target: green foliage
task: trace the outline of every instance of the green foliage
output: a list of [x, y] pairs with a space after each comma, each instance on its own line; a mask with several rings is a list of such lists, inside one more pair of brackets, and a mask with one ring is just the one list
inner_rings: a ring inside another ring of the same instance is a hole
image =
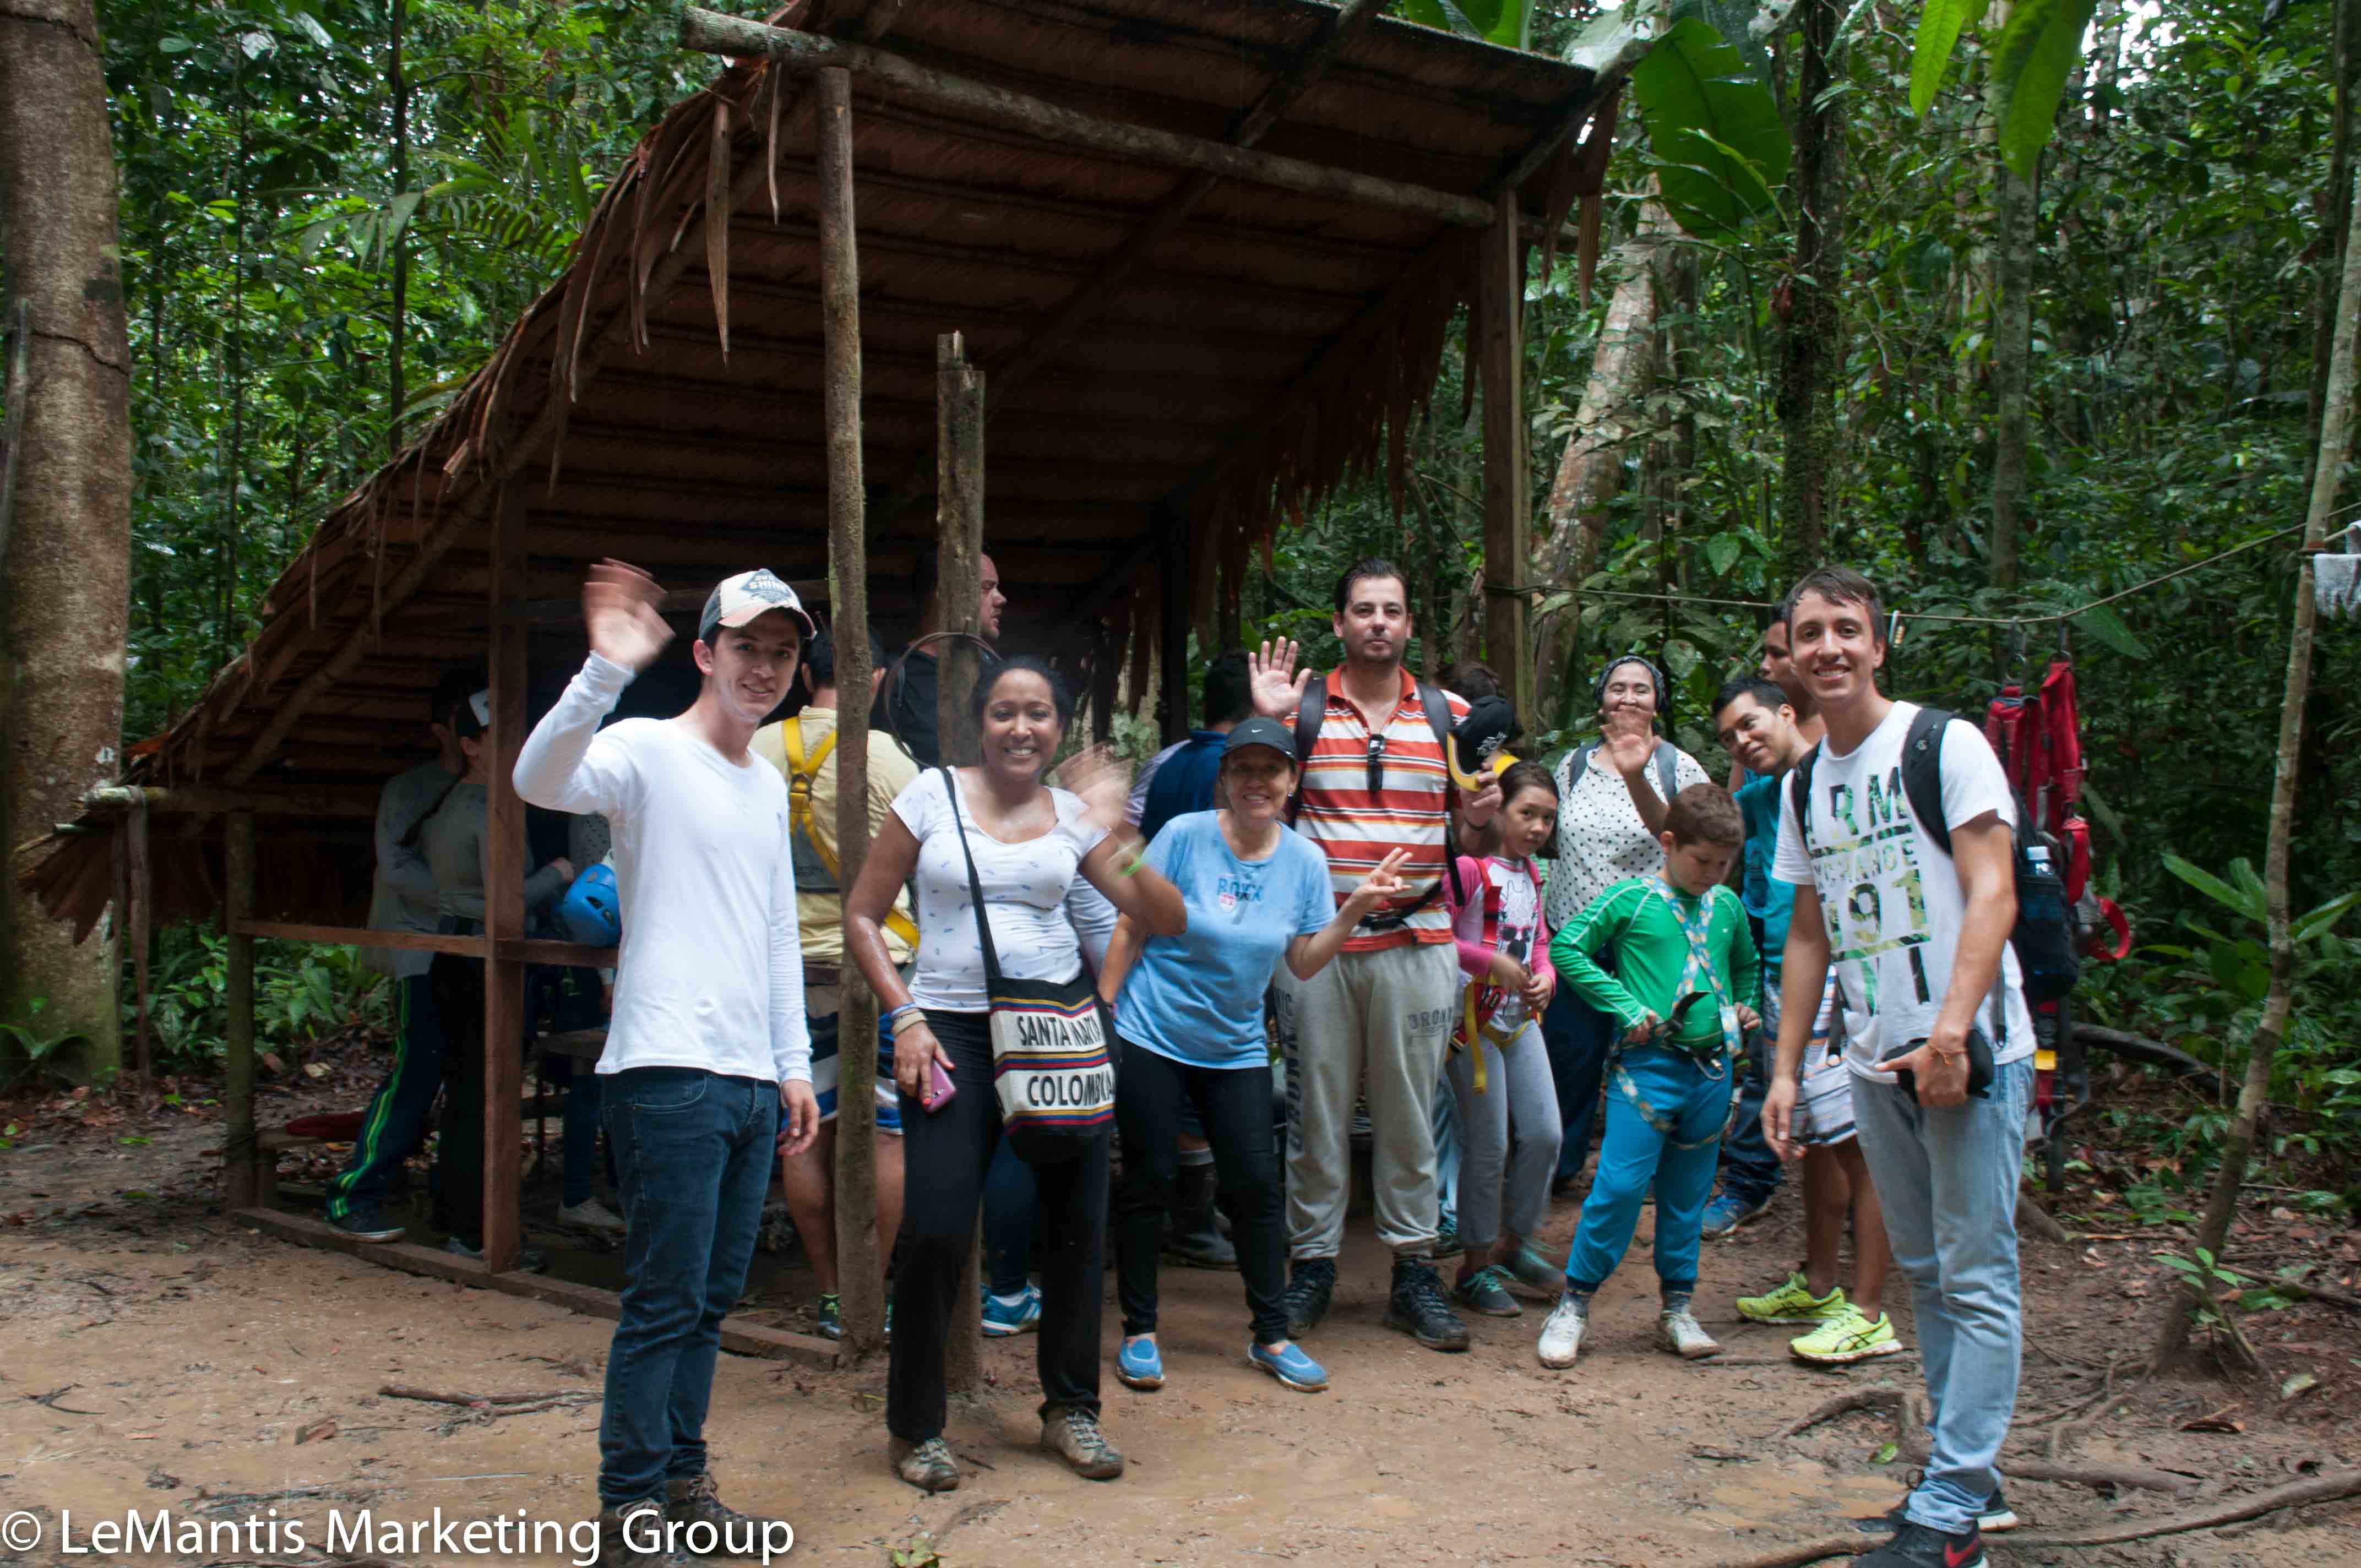
[[1402, 0], [1400, 14], [1411, 21], [1521, 50], [1531, 45], [1534, 19], [1532, 0]]
[[1908, 100], [1912, 115], [1923, 116], [1928, 114], [1962, 31], [1981, 22], [1989, 8], [1989, 0], [1923, 0], [1910, 71]]
[[[383, 1030], [392, 1026], [391, 984], [361, 964], [357, 949], [265, 940], [258, 942], [255, 964], [256, 1049], [280, 1051], [291, 1057], [324, 1036], [356, 1025]], [[169, 1071], [217, 1064], [225, 1049], [227, 970], [226, 938], [201, 927], [174, 927], [163, 932], [150, 982], [150, 1024], [156, 1033], [158, 1063]], [[126, 987], [126, 1034], [133, 1027], [136, 1003]]]
[[1631, 88], [1653, 155], [1663, 203], [1685, 230], [1704, 239], [1732, 236], [1755, 216], [1776, 210], [1773, 188], [1784, 182], [1791, 153], [1788, 135], [1772, 92], [1755, 78], [1741, 53], [1708, 24], [1691, 16], [1676, 22], [1631, 71]]
[[[6, 1048], [0, 1048], [0, 1086], [12, 1086], [29, 1075], [59, 1076], [50, 1059], [60, 1050], [82, 1038], [72, 1032], [53, 1036], [40, 1027], [41, 1016], [49, 1003], [46, 997], [35, 997], [27, 1000], [27, 1016], [23, 1022], [0, 1022], [0, 1039]], [[9, 1146], [0, 1141], [0, 1149]]]
[[2032, 179], [2041, 152], [2049, 142], [2068, 76], [2081, 61], [2082, 40], [2097, 0], [2013, 0], [2007, 18], [1993, 46], [1993, 98], [2000, 148], [2005, 163], [2023, 179]]

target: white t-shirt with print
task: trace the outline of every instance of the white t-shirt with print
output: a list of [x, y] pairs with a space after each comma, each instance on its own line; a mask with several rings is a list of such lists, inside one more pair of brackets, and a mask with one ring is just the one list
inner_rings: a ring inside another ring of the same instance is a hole
[[[1560, 762], [1556, 773], [1560, 792], [1557, 839], [1558, 854], [1548, 877], [1543, 905], [1551, 928], [1564, 927], [1608, 887], [1628, 878], [1652, 875], [1663, 867], [1663, 846], [1641, 817], [1624, 781], [1603, 745], [1593, 752], [1580, 778], [1567, 778], [1572, 754]], [[1686, 752], [1677, 752], [1674, 779], [1678, 789], [1710, 781], [1703, 767]], [[1657, 762], [1653, 751], [1642, 775], [1650, 791], [1660, 793]]]
[[[1966, 907], [1963, 893], [1952, 859], [1916, 824], [1903, 787], [1900, 759], [1917, 705], [1899, 701], [1852, 752], [1838, 756], [1821, 742], [1811, 779], [1811, 847], [1807, 856], [1795, 817], [1792, 787], [1783, 784], [1778, 843], [1772, 873], [1780, 882], [1816, 887], [1828, 937], [1832, 964], [1845, 1000], [1846, 1063], [1857, 1073], [1883, 1083], [1893, 1080], [1872, 1070], [1875, 1061], [1896, 1046], [1927, 1036], [1946, 995]], [[2004, 771], [1981, 730], [1955, 718], [1941, 736], [1940, 772], [1945, 822], [1952, 832], [1989, 812], [2014, 826], [2017, 810]], [[1993, 1045], [1996, 1065], [2030, 1057], [2035, 1041], [2015, 952], [2004, 946], [2001, 962], [2007, 1029], [1997, 1029], [1992, 998], [1979, 1008], [1978, 1023]]]
[[[1047, 834], [1021, 843], [1004, 844], [978, 828], [970, 793], [963, 788], [959, 806], [967, 849], [973, 858], [1002, 972], [1007, 978], [1067, 982], [1080, 974], [1083, 959], [1075, 927], [1068, 919], [1067, 898], [1082, 861], [1106, 837], [1076, 795], [1050, 788], [1058, 825]], [[967, 870], [940, 769], [929, 768], [895, 799], [893, 810], [920, 844], [915, 873], [919, 944], [909, 989], [921, 1008], [983, 1013], [989, 1003]]]
[[[1521, 864], [1512, 866], [1492, 857], [1485, 860], [1486, 875], [1500, 893], [1497, 927], [1498, 947], [1531, 970], [1539, 920], [1539, 894], [1533, 880]], [[1512, 992], [1504, 995], [1489, 1022], [1500, 1033], [1511, 1033], [1524, 1023], [1530, 1014], [1521, 993]]]

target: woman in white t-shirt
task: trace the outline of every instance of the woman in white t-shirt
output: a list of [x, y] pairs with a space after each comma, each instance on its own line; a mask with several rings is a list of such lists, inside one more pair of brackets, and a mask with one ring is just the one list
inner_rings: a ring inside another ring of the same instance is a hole
[[[1042, 782], [1073, 713], [1072, 696], [1047, 665], [1021, 656], [989, 670], [974, 692], [982, 765], [925, 772], [895, 799], [845, 907], [846, 943], [894, 1025], [896, 1080], [902, 1098], [906, 1182], [896, 1274], [887, 1408], [891, 1458], [900, 1477], [929, 1493], [956, 1487], [959, 1471], [941, 1435], [946, 1415], [946, 1350], [952, 1323], [972, 1323], [976, 1299], [958, 1295], [985, 1175], [1002, 1135], [988, 1025], [988, 995], [967, 862], [971, 853], [1002, 972], [1008, 978], [1068, 982], [1082, 973], [1083, 957], [1065, 904], [1078, 875], [1148, 931], [1171, 936], [1187, 928], [1182, 894], [1143, 859], [1144, 845], [1124, 823], [1125, 779], [1103, 753], [1086, 753], [1063, 766], [1072, 792]], [[1124, 1460], [1098, 1430], [1103, 1246], [1107, 1220], [1110, 1140], [1102, 1135], [1080, 1157], [1034, 1167], [1044, 1241], [1039, 1368], [1044, 1391], [1042, 1443], [1088, 1478], [1120, 1475]], [[903, 883], [915, 881], [919, 944], [906, 987], [884, 942], [880, 925]], [[956, 1087], [952, 1097], [926, 1109], [928, 1082], [938, 1065]], [[957, 816], [948, 785], [957, 777]]]
[[[1593, 688], [1602, 731], [1598, 741], [1568, 753], [1554, 770], [1558, 791], [1557, 850], [1543, 895], [1544, 922], [1552, 930], [1568, 926], [1591, 901], [1618, 881], [1653, 874], [1664, 865], [1661, 834], [1669, 800], [1660, 774], [1670, 762], [1674, 795], [1691, 784], [1711, 782], [1700, 763], [1655, 733], [1666, 690], [1662, 670], [1643, 655], [1629, 654], [1609, 661]], [[1587, 1158], [1609, 1049], [1618, 1031], [1613, 1017], [1590, 1007], [1572, 987], [1560, 989], [1543, 1016], [1542, 1030], [1554, 1080], [1564, 1133], [1552, 1192], [1562, 1193], [1576, 1180]]]

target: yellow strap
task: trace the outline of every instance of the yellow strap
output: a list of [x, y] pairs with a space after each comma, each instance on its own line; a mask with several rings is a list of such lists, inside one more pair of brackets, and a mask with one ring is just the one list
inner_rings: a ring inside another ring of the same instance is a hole
[[[789, 778], [792, 827], [801, 829], [833, 879], [840, 880], [840, 861], [830, 846], [817, 833], [809, 795], [818, 770], [833, 750], [839, 733], [832, 727], [807, 759], [805, 755], [799, 719], [788, 719], [780, 729]], [[915, 950], [919, 935], [912, 920], [898, 910], [891, 910], [884, 925]]]
[[1487, 1093], [1487, 1067], [1483, 1048], [1483, 1032], [1478, 1024], [1477, 1000], [1477, 983], [1471, 982], [1463, 988], [1464, 1001], [1464, 1029], [1468, 1049], [1472, 1058], [1472, 1086], [1475, 1093]]

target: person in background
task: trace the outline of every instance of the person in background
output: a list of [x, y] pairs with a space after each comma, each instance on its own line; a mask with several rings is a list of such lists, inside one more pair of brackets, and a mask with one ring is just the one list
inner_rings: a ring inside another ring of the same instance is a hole
[[1537, 762], [1519, 762], [1501, 773], [1500, 853], [1462, 858], [1449, 884], [1455, 940], [1466, 988], [1446, 1070], [1466, 1145], [1461, 1164], [1459, 1237], [1465, 1251], [1453, 1293], [1460, 1304], [1488, 1316], [1517, 1317], [1522, 1310], [1506, 1287], [1512, 1281], [1546, 1292], [1556, 1288], [1560, 1266], [1532, 1244], [1546, 1214], [1561, 1134], [1554, 1089], [1537, 1023], [1557, 984], [1541, 911], [1542, 876], [1532, 858], [1554, 830], [1558, 804], [1551, 773]]
[[[1667, 687], [1656, 663], [1632, 653], [1609, 660], [1593, 687], [1602, 737], [1562, 758], [1554, 771], [1559, 797], [1557, 851], [1544, 892], [1544, 915], [1552, 930], [1562, 931], [1609, 886], [1620, 880], [1654, 875], [1664, 865], [1662, 838], [1671, 797], [1684, 788], [1709, 781], [1703, 766], [1654, 731], [1664, 711]], [[1553, 1194], [1569, 1192], [1587, 1160], [1609, 1054], [1619, 1031], [1614, 1020], [1576, 989], [1563, 984], [1542, 1021], [1560, 1109], [1563, 1135]]]
[[[938, 766], [941, 760], [938, 723], [941, 641], [927, 641], [942, 630], [942, 613], [937, 557], [931, 549], [920, 548], [912, 585], [921, 609], [918, 635], [905, 652], [898, 672], [890, 670], [873, 707], [872, 726], [893, 735], [921, 768]], [[978, 634], [988, 644], [997, 641], [1007, 598], [1001, 589], [999, 574], [990, 555], [979, 556]], [[993, 662], [988, 654], [981, 663], [987, 666]]]
[[[836, 752], [840, 703], [833, 633], [817, 636], [800, 672], [808, 697], [799, 715], [757, 729], [749, 750], [779, 769], [788, 784], [798, 925], [805, 969], [805, 1005], [821, 1128], [808, 1149], [782, 1157], [782, 1182], [786, 1202], [818, 1284], [818, 1329], [827, 1338], [841, 1336], [834, 1181], [839, 1053], [840, 973], [844, 959], [837, 828], [839, 762]], [[893, 1087], [889, 1033], [880, 1025], [875, 1082], [877, 1232], [880, 1259], [890, 1257], [900, 1218], [903, 1174], [899, 1099]], [[873, 729], [868, 732], [865, 802], [873, 839], [890, 813], [892, 801], [917, 777], [917, 768], [892, 738]], [[884, 930], [887, 949], [898, 968], [911, 959], [916, 932], [906, 895], [898, 899]], [[870, 639], [873, 696], [884, 674], [882, 648], [873, 632]]]
[[606, 1128], [626, 1195], [625, 1288], [607, 1363], [598, 1480], [602, 1568], [677, 1568], [662, 1527], [701, 1524], [737, 1539], [769, 1539], [773, 1523], [725, 1505], [708, 1465], [704, 1430], [724, 1316], [742, 1292], [774, 1161], [807, 1148], [818, 1133], [818, 1106], [811, 1086], [785, 784], [748, 749], [754, 731], [786, 694], [811, 624], [791, 587], [765, 569], [726, 577], [708, 598], [690, 652], [701, 678], [695, 703], [672, 719], [633, 718], [599, 729], [631, 681], [655, 662], [673, 635], [658, 610], [662, 591], [644, 573], [612, 560], [592, 569], [583, 595], [589, 657], [522, 746], [513, 775], [520, 797], [552, 810], [605, 815], [612, 828], [622, 935], [612, 1018], [601, 1059]]
[[[1806, 1257], [1803, 1267], [1766, 1293], [1738, 1299], [1738, 1311], [1751, 1321], [1810, 1328], [1789, 1345], [1797, 1359], [1838, 1365], [1898, 1353], [1904, 1348], [1881, 1304], [1892, 1258], [1875, 1191], [1854, 1133], [1850, 1081], [1839, 1045], [1831, 1049], [1834, 976], [1822, 992], [1803, 1061], [1793, 1132], [1803, 1163]], [[1736, 794], [1747, 831], [1745, 899], [1757, 926], [1763, 954], [1765, 1029], [1775, 1039], [1780, 1025], [1782, 964], [1795, 899], [1795, 889], [1768, 876], [1769, 851], [1775, 849], [1782, 792], [1787, 774], [1810, 750], [1779, 686], [1761, 678], [1730, 682], [1717, 697], [1714, 718], [1720, 741], [1750, 772], [1751, 781]], [[1855, 1288], [1850, 1299], [1837, 1282], [1839, 1247], [1850, 1214], [1855, 1239]], [[1733, 1130], [1724, 1143], [1725, 1196], [1727, 1190]], [[1748, 1109], [1743, 1094], [1738, 1114], [1742, 1123]]]
[[1228, 732], [1221, 758], [1225, 806], [1171, 817], [1148, 851], [1148, 861], [1180, 889], [1189, 907], [1186, 931], [1142, 938], [1137, 922], [1123, 922], [1098, 982], [1125, 1047], [1115, 1109], [1126, 1156], [1117, 1205], [1118, 1278], [1125, 1337], [1116, 1359], [1116, 1376], [1133, 1388], [1158, 1389], [1165, 1379], [1158, 1331], [1158, 1253], [1180, 1161], [1175, 1140], [1183, 1106], [1213, 1137], [1213, 1168], [1236, 1237], [1251, 1328], [1246, 1361], [1296, 1391], [1324, 1390], [1328, 1374], [1290, 1340], [1282, 1299], [1286, 1260], [1282, 1188], [1272, 1123], [1263, 994], [1279, 962], [1304, 980], [1334, 958], [1364, 914], [1403, 891], [1395, 872], [1405, 852], [1394, 851], [1339, 905], [1333, 897], [1326, 860], [1309, 841], [1286, 830], [1282, 817], [1295, 780], [1292, 732], [1273, 719], [1249, 716]]
[[[1591, 1299], [1631, 1244], [1641, 1204], [1653, 1187], [1656, 1196], [1653, 1249], [1660, 1295], [1657, 1343], [1686, 1360], [1714, 1354], [1720, 1350], [1693, 1315], [1702, 1213], [1712, 1182], [1716, 1154], [1733, 1106], [1732, 1075], [1744, 1032], [1759, 1026], [1760, 966], [1744, 910], [1725, 883], [1743, 840], [1742, 820], [1728, 792], [1702, 781], [1678, 791], [1666, 813], [1662, 871], [1612, 883], [1554, 937], [1553, 954], [1562, 981], [1612, 1015], [1620, 1031], [1598, 1172], [1566, 1261], [1565, 1292], [1544, 1325], [1536, 1352], [1544, 1367], [1571, 1367], [1588, 1325]], [[1610, 951], [1618, 961], [1611, 974], [1598, 959]]]
[[[436, 953], [430, 977], [449, 1044], [438, 1160], [443, 1171], [439, 1194], [449, 1252], [471, 1257], [482, 1256], [485, 1058], [491, 1049], [523, 1051], [523, 1040], [490, 1041], [486, 1036], [483, 959]], [[453, 723], [467, 767], [465, 774], [425, 826], [422, 844], [438, 888], [441, 934], [480, 936], [485, 916], [487, 825], [489, 808], [487, 732], [491, 711], [489, 689], [474, 693], [454, 711]], [[528, 863], [523, 893], [528, 916], [544, 909], [566, 891], [576, 873], [570, 861], [561, 857], [535, 870]], [[528, 1254], [527, 1268], [538, 1266], [539, 1255]]]
[[[405, 1159], [423, 1144], [443, 1080], [447, 1040], [429, 979], [434, 954], [408, 948], [368, 949], [370, 964], [393, 980], [395, 1003], [393, 1058], [366, 1111], [348, 1163], [329, 1183], [325, 1214], [333, 1227], [362, 1242], [400, 1242], [406, 1230], [385, 1215], [384, 1203]], [[453, 713], [486, 683], [481, 668], [445, 671], [429, 698], [428, 725], [437, 756], [390, 779], [380, 794], [375, 822], [375, 866], [368, 924], [371, 928], [433, 936], [440, 919], [437, 890], [419, 841], [424, 826], [468, 769], [452, 724]]]
[[[1053, 672], [1038, 661], [1021, 657], [993, 667], [974, 688], [981, 765], [927, 770], [901, 795], [873, 844], [845, 910], [847, 945], [892, 1020], [906, 1142], [906, 1213], [897, 1258], [886, 1415], [891, 1462], [900, 1478], [929, 1493], [956, 1487], [959, 1470], [942, 1436], [947, 1407], [945, 1354], [986, 1171], [1002, 1139], [980, 922], [988, 920], [1005, 976], [1064, 983], [1081, 977], [1084, 959], [1064, 908], [1069, 886], [1079, 875], [1151, 931], [1178, 935], [1188, 919], [1180, 893], [1141, 857], [1144, 847], [1120, 831], [1126, 779], [1100, 755], [1069, 759], [1063, 769], [1073, 793], [1043, 783], [1073, 712], [1073, 698]], [[1041, 1444], [1090, 1480], [1119, 1476], [1125, 1461], [1099, 1427], [1100, 1298], [1111, 1137], [1095, 1136], [1070, 1157], [1034, 1167], [1046, 1240], [1038, 1365], [1043, 1389]], [[916, 876], [920, 941], [906, 985], [883, 939], [883, 924], [898, 889]], [[948, 1099], [932, 1096], [938, 1070], [953, 1089]]]
[[[1779, 1053], [1764, 1103], [1764, 1130], [1775, 1147], [1795, 1143], [1798, 1081], [1816, 1002], [1834, 964], [1858, 1141], [1878, 1197], [1895, 1262], [1910, 1283], [1932, 1418], [1930, 1456], [1883, 1544], [1855, 1560], [1863, 1568], [1982, 1568], [1983, 1518], [2004, 1513], [1996, 1463], [2015, 1410], [2024, 1331], [2015, 1218], [2036, 1042], [2010, 938], [2015, 917], [2014, 828], [2018, 807], [2000, 762], [1978, 726], [1955, 718], [1937, 730], [1942, 824], [1919, 820], [1899, 779], [1917, 707], [1883, 696], [1875, 681], [1886, 654], [1884, 612], [1875, 585], [1850, 568], [1822, 568], [1804, 576], [1788, 600], [1795, 662], [1828, 728], [1824, 740], [1796, 765], [1809, 775], [1801, 814], [1794, 786], [1784, 788], [1773, 875], [1797, 889], [1784, 957]], [[1971, 1093], [1976, 1067], [1990, 1076]]]

